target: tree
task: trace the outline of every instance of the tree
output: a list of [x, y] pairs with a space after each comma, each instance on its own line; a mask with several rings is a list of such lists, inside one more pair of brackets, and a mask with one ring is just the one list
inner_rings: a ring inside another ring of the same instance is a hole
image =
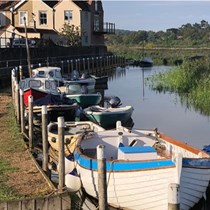
[[69, 23], [65, 23], [62, 28], [60, 34], [64, 39], [67, 45], [72, 46], [79, 46], [81, 45], [81, 41], [80, 28], [79, 26], [71, 25]]

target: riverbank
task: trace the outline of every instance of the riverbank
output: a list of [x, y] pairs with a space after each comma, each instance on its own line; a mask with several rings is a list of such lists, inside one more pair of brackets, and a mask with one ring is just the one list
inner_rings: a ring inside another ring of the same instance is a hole
[[0, 201], [11, 200], [15, 200], [25, 198], [32, 198], [47, 195], [53, 192], [53, 189], [49, 185], [34, 163], [26, 147], [22, 136], [18, 127], [17, 126], [12, 105], [11, 89], [7, 88], [0, 91], [0, 168], [1, 172], [0, 191]]

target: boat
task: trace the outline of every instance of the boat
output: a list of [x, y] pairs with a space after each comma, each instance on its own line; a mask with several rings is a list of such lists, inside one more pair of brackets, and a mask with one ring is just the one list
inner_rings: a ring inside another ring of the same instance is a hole
[[77, 91], [77, 93], [75, 89], [74, 93], [72, 93], [72, 89], [70, 87], [72, 86], [66, 86], [66, 88], [61, 92], [63, 92], [65, 97], [71, 99], [76, 100], [78, 104], [79, 104], [81, 108], [86, 108], [90, 106], [99, 104], [101, 101], [102, 97], [101, 93], [97, 92], [98, 93], [89, 93], [88, 90], [87, 86], [82, 86], [78, 85]]
[[178, 186], [177, 190], [180, 196], [178, 200], [181, 210], [188, 210], [200, 201], [208, 187], [210, 179], [210, 156], [205, 152], [159, 132], [155, 129], [148, 130], [144, 129], [134, 129], [129, 130], [122, 126], [118, 121], [115, 129], [91, 133], [91, 135], [87, 135], [78, 141], [75, 149], [74, 156], [77, 172], [81, 179], [82, 185], [86, 193], [92, 197], [97, 199], [99, 198], [98, 183], [98, 179], [97, 154], [96, 149], [98, 145], [104, 145], [104, 149], [103, 154], [105, 158], [105, 164], [107, 183], [107, 199], [108, 205], [121, 209], [127, 209], [131, 210], [142, 209], [168, 210], [169, 186]]
[[[63, 116], [65, 121], [76, 120], [77, 120], [77, 112], [80, 108], [76, 100], [63, 97], [61, 95], [57, 95], [49, 94], [44, 97], [38, 99], [33, 102], [34, 123], [34, 124], [39, 125], [41, 125], [41, 119], [42, 105], [46, 105], [47, 109], [48, 119], [48, 123], [53, 122], [57, 122], [57, 118], [60, 116]], [[28, 111], [28, 106], [26, 109], [26, 114]]]
[[[102, 131], [106, 130], [105, 129], [94, 123], [89, 121], [75, 122], [77, 121], [66, 121], [65, 123], [64, 132], [65, 144], [64, 148], [65, 158], [65, 174], [68, 174], [75, 170], [75, 164], [73, 156], [77, 141], [82, 138], [88, 133]], [[57, 122], [50, 122], [48, 126], [48, 141], [50, 146], [49, 151], [49, 155], [51, 160], [50, 162], [54, 164], [54, 167], [56, 171], [58, 167], [59, 169], [58, 158], [59, 145], [58, 136], [58, 126]]]
[[33, 77], [44, 78], [51, 78], [55, 80], [58, 84], [58, 86], [63, 86], [64, 84], [64, 77], [63, 79], [61, 72], [61, 68], [59, 67], [49, 66], [45, 66], [43, 67], [39, 67], [32, 70], [32, 75]]
[[108, 81], [108, 76], [102, 76], [90, 75], [91, 78], [95, 79], [96, 83], [96, 85], [103, 84], [103, 83], [107, 83]]
[[83, 86], [87, 88], [88, 92], [89, 93], [90, 93], [94, 92], [95, 88], [95, 86], [96, 80], [88, 76], [86, 75], [88, 74], [83, 73], [81, 77], [80, 76], [78, 71], [74, 70], [73, 71], [71, 74], [70, 78], [65, 79], [64, 83], [68, 88], [70, 92], [70, 94], [78, 93], [81, 89]]
[[24, 94], [24, 105], [27, 106], [28, 106], [28, 96], [32, 95], [34, 101], [43, 97], [44, 97], [49, 94], [60, 96], [61, 95], [59, 91], [58, 90], [57, 82], [53, 79], [48, 78], [30, 77], [29, 78], [25, 78], [20, 80], [19, 84], [19, 88], [23, 90]]
[[[86, 133], [96, 131], [94, 132], [102, 131], [106, 130], [97, 124], [90, 121], [82, 121], [78, 122], [74, 121], [67, 121], [65, 122], [64, 131], [64, 135], [66, 140], [65, 149], [64, 148], [66, 157], [67, 156], [74, 153], [75, 146], [78, 139], [79, 139]], [[59, 150], [58, 133], [58, 126], [57, 122], [50, 122], [48, 126], [48, 141], [50, 145], [53, 149], [57, 151]]]
[[97, 105], [90, 106], [84, 109], [83, 112], [86, 117], [91, 121], [97, 123], [104, 128], [108, 129], [116, 127], [115, 126], [117, 121], [121, 121], [123, 125], [127, 125], [130, 121], [132, 114], [134, 110], [132, 106], [120, 106], [121, 104], [121, 100], [117, 97], [113, 97], [107, 101], [110, 104], [106, 107], [104, 107]]
[[139, 61], [139, 66], [142, 67], [152, 67], [153, 65], [153, 61], [151, 57], [145, 57]]
[[90, 94], [86, 93], [88, 94], [76, 94], [68, 95], [68, 94], [64, 96], [70, 99], [75, 99], [81, 107], [82, 108], [86, 108], [90, 106], [95, 105], [100, 103], [102, 97], [100, 93], [88, 93]]

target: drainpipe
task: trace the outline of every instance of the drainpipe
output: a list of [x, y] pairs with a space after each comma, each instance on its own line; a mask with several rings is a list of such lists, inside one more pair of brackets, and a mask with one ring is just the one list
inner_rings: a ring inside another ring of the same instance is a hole
[[11, 25], [14, 26], [14, 8], [12, 7], [10, 8], [11, 16]]
[[55, 9], [53, 7], [53, 29], [55, 32]]

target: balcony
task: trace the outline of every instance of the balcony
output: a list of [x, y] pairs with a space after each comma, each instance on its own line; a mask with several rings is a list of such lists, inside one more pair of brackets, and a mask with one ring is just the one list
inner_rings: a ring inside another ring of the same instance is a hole
[[103, 27], [103, 29], [102, 29], [97, 25], [94, 26], [94, 34], [115, 34], [115, 24], [113, 23], [104, 22]]

